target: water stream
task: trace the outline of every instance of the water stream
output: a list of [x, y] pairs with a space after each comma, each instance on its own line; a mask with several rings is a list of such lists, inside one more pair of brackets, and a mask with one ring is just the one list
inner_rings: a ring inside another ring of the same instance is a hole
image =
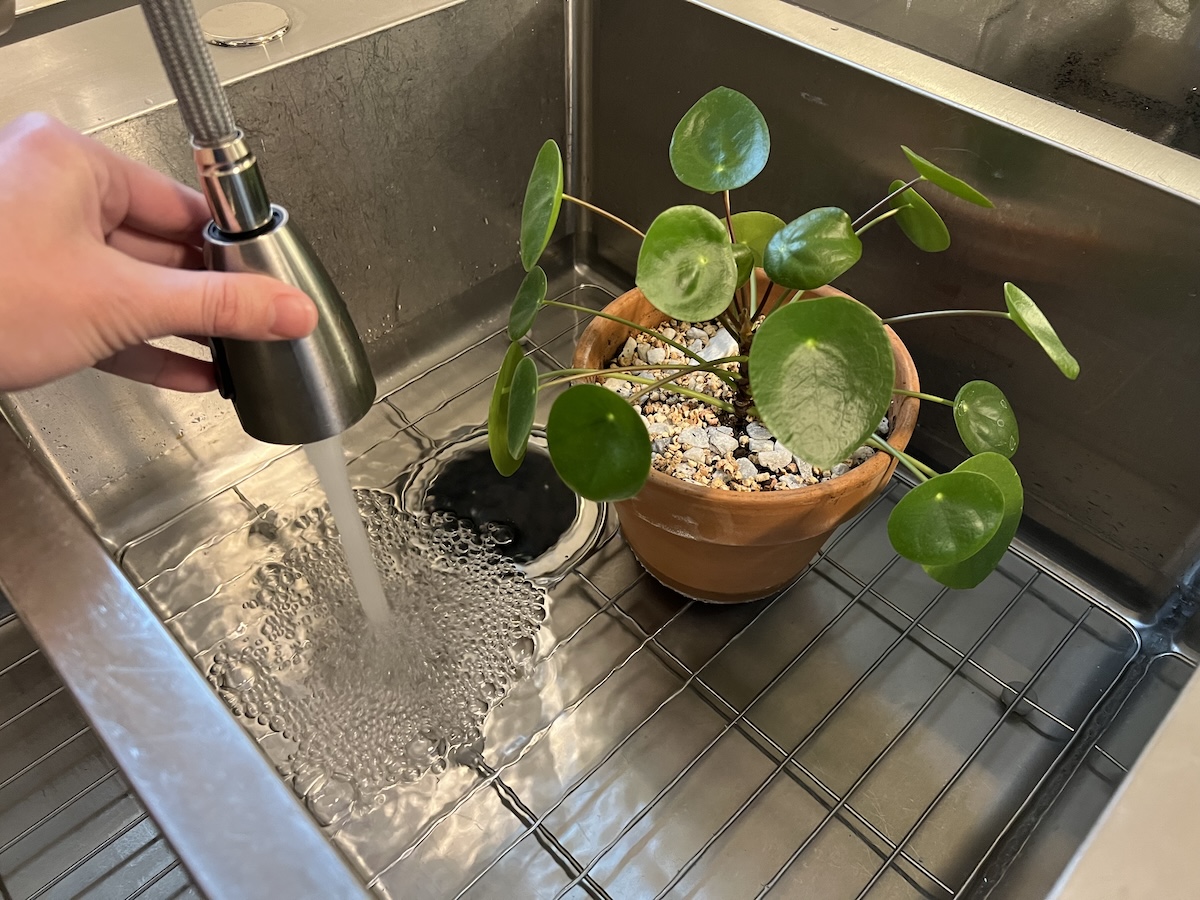
[[341, 538], [348, 568], [360, 603], [368, 621], [378, 629], [386, 624], [389, 618], [389, 607], [365, 527], [347, 475], [341, 435], [303, 446], [310, 463], [316, 471], [326, 495]]

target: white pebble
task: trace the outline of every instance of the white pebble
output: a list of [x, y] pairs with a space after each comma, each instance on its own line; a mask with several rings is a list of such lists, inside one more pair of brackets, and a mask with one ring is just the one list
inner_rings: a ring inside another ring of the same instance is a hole
[[799, 476], [788, 473], [782, 476], [779, 480], [779, 485], [785, 489], [793, 489], [805, 487], [807, 483], [804, 479]]
[[752, 453], [756, 453], [771, 452], [775, 450], [775, 441], [768, 439], [762, 439], [750, 438], [748, 445], [748, 450]]
[[744, 480], [752, 480], [759, 474], [758, 470], [752, 462], [747, 458], [743, 457], [736, 460], [736, 464], [739, 470], [738, 475]]
[[686, 334], [688, 340], [706, 342], [709, 335], [703, 328], [694, 326], [689, 328]]
[[709, 341], [707, 345], [699, 354], [702, 358], [710, 361], [729, 356], [736, 355], [738, 348], [738, 342], [723, 326]]
[[669, 327], [660, 328], [660, 332], [667, 340], [673, 340], [677, 337], [677, 333], [674, 328]]
[[647, 426], [647, 430], [652, 438], [669, 436], [672, 430], [672, 426], [665, 422], [650, 422]]
[[877, 429], [877, 433], [883, 436], [888, 435], [890, 428], [890, 424], [885, 416]]
[[760, 465], [774, 471], [780, 471], [787, 467], [792, 461], [792, 454], [787, 451], [770, 451], [758, 453], [758, 461]]
[[684, 451], [683, 456], [686, 459], [698, 465], [703, 465], [709, 461], [709, 451], [701, 447], [693, 447]]
[[701, 340], [693, 340], [689, 347], [689, 351], [698, 355], [703, 350], [705, 345]]
[[844, 463], [838, 463], [831, 469], [831, 477], [837, 477], [844, 475], [850, 471], [850, 466]]
[[798, 477], [804, 482], [809, 484], [814, 483], [816, 479], [811, 465], [805, 461], [795, 457], [795, 462], [798, 469]]
[[857, 449], [853, 455], [853, 461], [857, 464], [861, 464], [872, 457], [875, 453], [874, 449], [869, 447], [864, 446]]
[[650, 347], [647, 351], [645, 357], [647, 363], [651, 365], [659, 365], [663, 363], [667, 356], [667, 352], [664, 348], [656, 347]]
[[716, 429], [711, 429], [709, 433], [709, 441], [710, 445], [715, 452], [723, 456], [735, 452], [739, 446], [739, 441], [731, 434], [726, 433], [722, 430]]
[[754, 440], [761, 440], [774, 439], [772, 433], [764, 426], [760, 423], [755, 422], [747, 423], [746, 432], [748, 437]]
[[680, 443], [686, 448], [699, 447], [707, 447], [709, 443], [709, 439], [707, 429], [700, 427], [693, 427], [684, 430], [679, 436]]
[[688, 480], [694, 479], [698, 471], [692, 465], [681, 463], [675, 466], [671, 474], [677, 478]]

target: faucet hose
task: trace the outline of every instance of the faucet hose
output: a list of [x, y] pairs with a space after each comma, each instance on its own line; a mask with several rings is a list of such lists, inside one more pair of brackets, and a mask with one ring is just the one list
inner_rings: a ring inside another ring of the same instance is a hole
[[181, 115], [194, 143], [201, 147], [215, 147], [232, 142], [239, 135], [233, 115], [207, 49], [193, 3], [189, 0], [140, 0], [153, 38], [179, 104]]

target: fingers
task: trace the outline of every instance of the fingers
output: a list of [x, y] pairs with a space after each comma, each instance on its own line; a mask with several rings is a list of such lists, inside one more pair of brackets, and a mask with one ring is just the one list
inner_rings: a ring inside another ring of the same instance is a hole
[[211, 363], [145, 344], [124, 350], [109, 358], [96, 363], [95, 368], [136, 381], [162, 388], [185, 392], [206, 392], [216, 388], [214, 370]]
[[274, 279], [260, 275], [178, 270], [140, 263], [125, 257], [117, 257], [122, 289], [130, 308], [127, 312], [136, 323], [135, 328], [141, 340], [176, 334], [255, 340], [297, 339], [309, 335], [317, 325], [317, 310], [311, 299], [297, 289]]
[[202, 230], [211, 217], [206, 202], [200, 193], [144, 165], [119, 154], [96, 141], [82, 137], [100, 185], [105, 231], [109, 232], [122, 224], [147, 234], [182, 243], [199, 244]]
[[107, 241], [109, 246], [133, 258], [147, 263], [175, 268], [200, 269], [204, 267], [203, 252], [197, 247], [159, 237], [128, 227], [119, 227], [108, 236]]

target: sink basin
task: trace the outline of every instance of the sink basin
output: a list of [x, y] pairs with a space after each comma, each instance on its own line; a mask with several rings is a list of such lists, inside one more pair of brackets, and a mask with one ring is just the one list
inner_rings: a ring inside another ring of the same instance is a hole
[[[252, 442], [219, 398], [168, 396], [90, 372], [0, 400], [11, 429], [0, 442], [0, 490], [15, 498], [10, 531], [0, 537], [0, 584], [206, 896], [611, 897], [1033, 898], [1050, 894], [1184, 687], [1198, 656], [1187, 613], [1200, 475], [1177, 462], [1200, 418], [1194, 391], [1174, 390], [1191, 368], [1200, 161], [1174, 149], [782, 0], [570, 0], [467, 0], [455, 3], [370, 1], [338, 15], [307, 1], [285, 40], [254, 49], [217, 48], [213, 55], [275, 195], [303, 214], [307, 233], [345, 293], [382, 390], [375, 406], [345, 437], [352, 484], [412, 510], [429, 460], [478, 438], [506, 341], [507, 305], [523, 274], [513, 264], [527, 165], [548, 136], [567, 147], [569, 189], [637, 223], [695, 196], [669, 180], [665, 149], [674, 123], [699, 94], [721, 82], [751, 95], [771, 122], [774, 158], [738, 201], [746, 209], [866, 208], [903, 166], [902, 143], [953, 166], [998, 203], [986, 216], [944, 206], [954, 245], [945, 255], [918, 258], [881, 227], [872, 253], [841, 284], [885, 315], [938, 306], [998, 307], [1006, 278], [1035, 293], [1084, 366], [1078, 384], [1061, 383], [1019, 334], [974, 324], [917, 323], [904, 334], [928, 388], [942, 393], [973, 377], [999, 382], [1021, 416], [1027, 519], [1002, 567], [974, 592], [944, 591], [889, 548], [884, 521], [910, 485], [898, 477], [781, 595], [751, 604], [714, 608], [676, 596], [643, 573], [605, 510], [574, 511], [572, 546], [536, 572], [547, 606], [528, 672], [488, 714], [477, 745], [458, 748], [445, 771], [356, 790], [334, 815], [319, 814], [278, 729], [219, 698], [206, 679], [218, 655], [253, 645], [273, 627], [255, 603], [259, 567], [286, 551], [280, 534], [324, 500], [301, 452]], [[0, 117], [45, 106], [119, 150], [190, 181], [189, 147], [135, 8], [0, 48], [0, 63], [31, 73], [29, 91], [0, 98]], [[597, 309], [629, 286], [638, 246], [604, 220], [569, 215], [551, 250], [551, 293]], [[528, 339], [543, 370], [567, 366], [583, 315], [547, 310]], [[953, 422], [925, 409], [913, 447], [934, 465], [955, 464]], [[55, 62], [86, 49], [112, 71], [83, 94], [63, 85]], [[235, 799], [247, 833], [273, 833], [266, 844], [215, 839]], [[206, 753], [239, 775], [218, 778]]]

